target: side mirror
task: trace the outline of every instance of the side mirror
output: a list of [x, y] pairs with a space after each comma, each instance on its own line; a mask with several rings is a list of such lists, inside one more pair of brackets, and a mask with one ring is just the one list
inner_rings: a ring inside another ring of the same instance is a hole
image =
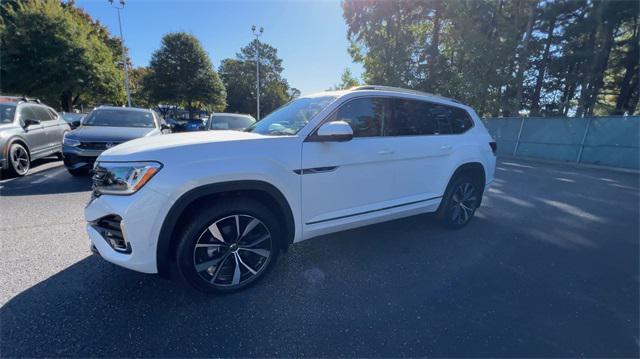
[[81, 121], [79, 120], [74, 120], [76, 121], [72, 121], [71, 124], [74, 128], [76, 128], [80, 126], [81, 125]]
[[161, 132], [165, 133], [170, 132], [172, 131], [173, 127], [174, 126], [164, 123], [160, 126], [161, 128]]
[[27, 118], [28, 119], [24, 119], [23, 121], [25, 125], [25, 127], [27, 127], [31, 125], [39, 125], [40, 123], [40, 121], [39, 120]]
[[353, 131], [351, 127], [347, 122], [343, 121], [334, 121], [323, 124], [317, 131], [315, 138], [316, 141], [323, 142], [339, 142], [350, 141], [353, 137]]

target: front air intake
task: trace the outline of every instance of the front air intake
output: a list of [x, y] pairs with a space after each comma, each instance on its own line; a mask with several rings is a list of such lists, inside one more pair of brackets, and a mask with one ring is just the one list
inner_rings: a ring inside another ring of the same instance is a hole
[[131, 253], [131, 247], [125, 237], [122, 228], [122, 217], [115, 215], [109, 215], [92, 222], [91, 225], [105, 240], [109, 246], [118, 252], [127, 254]]

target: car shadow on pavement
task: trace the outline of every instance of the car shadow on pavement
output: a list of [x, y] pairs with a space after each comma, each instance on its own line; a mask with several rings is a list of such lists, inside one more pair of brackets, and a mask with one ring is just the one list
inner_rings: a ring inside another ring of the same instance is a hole
[[[24, 196], [71, 193], [76, 192], [90, 191], [92, 182], [90, 176], [81, 176], [77, 177], [73, 176], [67, 172], [64, 166], [58, 165], [38, 171], [32, 171], [23, 177], [9, 178], [0, 183], [0, 195], [4, 197], [7, 196]], [[52, 160], [44, 160], [41, 164], [51, 164]]]
[[[385, 356], [570, 356], [577, 353], [600, 356], [635, 356], [639, 350], [631, 338], [636, 324], [619, 319], [610, 306], [585, 296], [587, 292], [600, 297], [584, 279], [589, 276], [568, 270], [576, 264], [561, 262], [573, 260], [562, 247], [551, 245], [536, 247], [524, 228], [514, 228], [495, 219], [487, 220], [484, 214], [459, 231], [442, 230], [431, 216], [417, 216], [334, 234], [296, 244], [279, 261], [273, 271], [257, 285], [239, 293], [214, 296], [201, 294], [177, 282], [134, 272], [112, 265], [95, 256], [89, 256], [17, 295], [0, 308], [3, 357], [25, 356], [132, 357], [149, 356], [220, 357]], [[615, 311], [632, 313], [625, 298]], [[524, 246], [515, 251], [509, 244]], [[568, 293], [565, 289], [568, 282], [572, 287]]]

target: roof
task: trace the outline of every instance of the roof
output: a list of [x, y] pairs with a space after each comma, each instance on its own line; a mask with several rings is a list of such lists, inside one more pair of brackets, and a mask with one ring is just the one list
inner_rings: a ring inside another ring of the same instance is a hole
[[353, 93], [359, 91], [378, 91], [409, 94], [430, 97], [450, 102], [461, 105], [465, 105], [465, 104], [457, 100], [449, 98], [434, 94], [411, 89], [407, 89], [395, 87], [375, 85], [362, 85], [343, 90], [328, 91], [316, 93], [303, 96], [306, 97], [316, 97], [329, 95], [340, 96], [350, 93]]
[[460, 101], [453, 99], [434, 94], [426, 92], [416, 90], [400, 88], [396, 87], [385, 86], [373, 85], [364, 85], [362, 86], [357, 86], [348, 90], [352, 91], [373, 90], [391, 92], [404, 93], [424, 96], [428, 96], [437, 98], [457, 103], [462, 104]]
[[13, 103], [17, 105], [17, 104], [25, 102], [29, 102], [36, 103], [40, 104], [40, 100], [36, 99], [31, 99], [24, 96], [8, 96], [0, 95], [0, 103]]
[[152, 110], [144, 108], [129, 107], [125, 107], [106, 105], [101, 105], [95, 108], [96, 109], [117, 110], [125, 110], [143, 112], [149, 112]]

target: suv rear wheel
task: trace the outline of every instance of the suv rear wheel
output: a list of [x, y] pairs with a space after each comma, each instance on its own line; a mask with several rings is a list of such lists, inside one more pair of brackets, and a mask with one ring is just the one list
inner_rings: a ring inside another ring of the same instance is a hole
[[282, 230], [276, 218], [262, 203], [248, 198], [238, 198], [227, 201], [223, 200], [220, 204], [203, 210], [195, 215], [183, 230], [177, 250], [177, 264], [180, 275], [189, 284], [199, 290], [206, 292], [225, 293], [237, 291], [256, 283], [271, 269], [276, 262], [282, 237]]
[[22, 176], [26, 175], [29, 170], [30, 166], [30, 158], [28, 153], [25, 147], [18, 143], [11, 144], [9, 151], [9, 169], [11, 174], [17, 176]]
[[441, 204], [436, 214], [446, 228], [457, 229], [464, 227], [471, 220], [480, 204], [482, 196], [482, 184], [476, 179], [463, 173], [453, 178], [446, 191]]

